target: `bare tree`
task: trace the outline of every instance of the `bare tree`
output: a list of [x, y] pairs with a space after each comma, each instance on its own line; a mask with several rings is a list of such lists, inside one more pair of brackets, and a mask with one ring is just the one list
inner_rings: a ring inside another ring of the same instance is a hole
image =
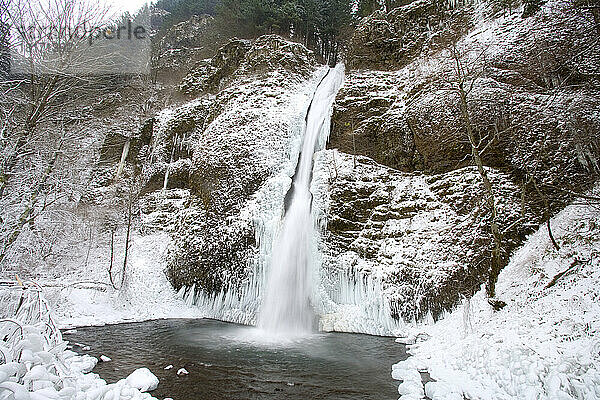
[[[472, 93], [474, 85], [485, 73], [487, 66], [485, 58], [486, 48], [474, 49], [466, 46], [459, 48], [455, 43], [449, 50], [451, 65], [451, 77], [445, 81], [457, 95], [462, 125], [471, 151], [470, 157], [477, 169], [482, 181], [485, 194], [485, 199], [489, 216], [489, 227], [492, 238], [492, 245], [486, 292], [490, 298], [495, 297], [496, 293], [495, 287], [502, 265], [506, 249], [503, 235], [514, 225], [500, 229], [499, 223], [497, 201], [483, 158], [486, 151], [497, 143], [501, 135], [514, 128], [514, 124], [507, 120], [504, 128], [499, 130], [497, 125], [493, 131], [484, 134], [473, 121], [471, 111]], [[525, 216], [525, 205], [528, 187], [537, 199], [536, 203], [542, 211], [541, 219], [545, 222], [548, 236], [554, 248], [559, 251], [560, 247], [553, 234], [550, 221], [552, 214], [551, 200], [540, 183], [539, 176], [544, 167], [542, 160], [548, 138], [548, 133], [540, 138], [536, 157], [528, 164], [523, 166], [524, 177], [521, 184], [522, 192], [522, 221]], [[559, 96], [558, 90], [566, 83], [560, 82], [547, 97], [540, 110], [544, 110], [550, 107]], [[494, 299], [490, 304], [495, 307], [502, 303]], [[551, 117], [539, 118], [538, 123], [542, 122]]]
[[10, 138], [6, 143], [9, 147], [4, 153], [0, 173], [0, 198], [4, 193], [5, 188], [18, 160], [27, 150], [27, 145], [40, 125], [55, 118], [58, 114], [73, 106], [77, 99], [73, 94], [74, 90], [93, 86], [93, 78], [76, 74], [77, 67], [87, 63], [95, 63], [94, 57], [82, 57], [80, 50], [88, 39], [85, 33], [92, 27], [97, 26], [108, 17], [108, 9], [98, 3], [81, 0], [58, 0], [46, 2], [23, 0], [1, 0], [6, 20], [2, 24], [10, 29], [7, 42], [12, 54], [12, 73], [1, 82], [4, 94], [12, 94], [12, 101], [8, 102], [26, 111], [20, 114], [11, 113], [11, 118], [17, 122]]
[[[94, 89], [94, 80], [90, 77], [76, 74], [78, 63], [93, 62], [93, 58], [82, 58], [77, 48], [82, 48], [86, 39], [85, 30], [106, 18], [107, 10], [96, 3], [83, 0], [56, 0], [50, 1], [0, 0], [2, 32], [8, 32], [0, 38], [3, 42], [1, 49], [10, 51], [11, 72], [0, 75], [0, 207], [2, 211], [0, 247], [0, 263], [4, 261], [10, 249], [28, 224], [33, 229], [35, 219], [63, 195], [57, 189], [63, 185], [54, 174], [60, 160], [81, 137], [78, 131], [67, 128], [64, 121], [67, 110], [72, 111], [79, 95], [86, 89], [91, 93]], [[10, 195], [6, 193], [11, 186]]]
[[[24, 226], [28, 224], [32, 224], [36, 216], [36, 209], [37, 205], [45, 186], [50, 178], [55, 166], [63, 145], [63, 139], [61, 139], [56, 150], [53, 152], [50, 160], [43, 171], [40, 178], [31, 192], [29, 199], [23, 210], [19, 215], [17, 220], [13, 222], [8, 235], [4, 239], [1, 252], [0, 253], [0, 264], [6, 255], [8, 250], [16, 240], [20, 234]], [[46, 203], [42, 209], [42, 210], [46, 208]]]
[[485, 193], [485, 198], [490, 219], [489, 227], [492, 235], [492, 248], [486, 290], [488, 297], [494, 298], [496, 294], [495, 286], [502, 267], [501, 255], [503, 251], [502, 244], [503, 239], [499, 228], [498, 213], [494, 191], [486, 169], [482, 160], [482, 153], [494, 142], [494, 137], [490, 135], [482, 136], [476, 132], [469, 110], [469, 97], [476, 81], [483, 73], [485, 66], [485, 49], [481, 50], [474, 58], [468, 59], [469, 52], [465, 50], [461, 51], [454, 43], [449, 50], [453, 66], [453, 79], [450, 80], [451, 88], [459, 97], [459, 106], [463, 125], [471, 150], [471, 157], [480, 175]]

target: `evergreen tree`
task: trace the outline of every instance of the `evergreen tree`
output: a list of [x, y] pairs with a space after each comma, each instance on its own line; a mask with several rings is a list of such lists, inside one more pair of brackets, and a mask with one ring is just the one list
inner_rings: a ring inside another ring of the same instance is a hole
[[297, 2], [293, 0], [283, 1], [278, 10], [278, 14], [277, 18], [280, 24], [281, 34], [289, 35], [295, 38], [302, 38], [300, 31], [301, 31], [300, 26], [302, 22], [301, 15], [301, 10]]
[[333, 64], [336, 62], [340, 44], [340, 37], [344, 28], [351, 24], [351, 4], [346, 0], [329, 0], [322, 3], [320, 13], [322, 17], [320, 29], [322, 46], [321, 53], [326, 62]]
[[[250, 38], [272, 33], [302, 41], [308, 47], [327, 62], [335, 63], [340, 45], [340, 38], [352, 22], [352, 0], [159, 0], [154, 6], [166, 10], [172, 13], [166, 24], [167, 28], [175, 23], [189, 18], [195, 14], [213, 14], [217, 15], [219, 25], [226, 31], [233, 35]], [[373, 8], [377, 0], [371, 0]]]

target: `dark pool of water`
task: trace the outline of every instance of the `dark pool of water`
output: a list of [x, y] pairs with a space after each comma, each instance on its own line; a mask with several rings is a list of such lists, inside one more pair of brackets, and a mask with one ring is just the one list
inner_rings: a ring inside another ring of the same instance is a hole
[[[64, 335], [70, 342], [90, 346], [90, 351], [83, 351], [81, 346], [75, 345], [73, 350], [95, 356], [105, 355], [111, 358], [111, 362], [99, 362], [94, 371], [109, 383], [125, 377], [137, 368], [148, 367], [160, 380], [159, 387], [151, 393], [158, 398], [170, 397], [176, 400], [208, 400], [283, 399], [287, 400], [338, 399], [362, 399], [385, 400], [398, 398], [398, 382], [391, 379], [391, 365], [407, 357], [404, 346], [397, 343], [391, 338], [355, 334], [323, 333], [281, 343], [271, 340], [254, 328], [205, 319], [171, 319], [93, 327], [78, 328], [76, 333]], [[184, 367], [190, 375], [178, 376], [176, 371]], [[166, 365], [173, 365], [173, 369], [165, 370]]]

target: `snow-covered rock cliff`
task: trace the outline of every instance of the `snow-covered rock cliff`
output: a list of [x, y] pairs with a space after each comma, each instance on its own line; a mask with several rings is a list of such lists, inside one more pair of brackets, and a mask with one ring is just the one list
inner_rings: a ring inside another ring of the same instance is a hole
[[[456, 64], [460, 63], [466, 83], [469, 119], [476, 132], [484, 165], [489, 166], [499, 210], [505, 250], [502, 262], [505, 266], [512, 251], [537, 224], [566, 205], [572, 191], [582, 191], [597, 179], [600, 144], [594, 132], [600, 130], [600, 95], [595, 78], [600, 60], [593, 36], [580, 34], [594, 29], [592, 23], [563, 1], [555, 1], [530, 18], [522, 18], [519, 10], [494, 18], [487, 3], [457, 8], [448, 19], [466, 17], [462, 24], [437, 25], [438, 14], [424, 2], [414, 2], [385, 14], [380, 11], [362, 20], [354, 36], [351, 60], [366, 69], [350, 70], [336, 102], [328, 148], [339, 150], [323, 159], [330, 176], [325, 246], [331, 266], [385, 273], [394, 313], [410, 319], [432, 312], [435, 317], [464, 296], [471, 296], [488, 272], [492, 241], [481, 181], [472, 168], [471, 149], [460, 108]], [[393, 63], [385, 56], [377, 63], [378, 45], [401, 46], [410, 32], [421, 35], [412, 47], [396, 54]], [[417, 28], [398, 23], [407, 13], [419, 11], [413, 22], [429, 19], [434, 26]], [[440, 36], [447, 35], [444, 47], [431, 46]], [[468, 29], [457, 36], [448, 30], [450, 26]]]

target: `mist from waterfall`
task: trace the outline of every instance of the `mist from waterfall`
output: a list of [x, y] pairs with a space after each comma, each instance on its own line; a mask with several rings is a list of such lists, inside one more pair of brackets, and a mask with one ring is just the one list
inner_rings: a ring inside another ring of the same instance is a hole
[[324, 144], [319, 139], [323, 136], [324, 130], [329, 130], [331, 108], [344, 76], [343, 66], [339, 65], [329, 70], [316, 89], [306, 117], [306, 125], [302, 148], [290, 191], [286, 197], [287, 206], [280, 231], [273, 244], [273, 257], [268, 273], [266, 293], [259, 318], [259, 327], [266, 331], [287, 336], [302, 335], [313, 331], [314, 312], [311, 305], [312, 279], [315, 266], [312, 260], [312, 239], [315, 233], [315, 229], [311, 212], [312, 194], [310, 190], [314, 153]]

